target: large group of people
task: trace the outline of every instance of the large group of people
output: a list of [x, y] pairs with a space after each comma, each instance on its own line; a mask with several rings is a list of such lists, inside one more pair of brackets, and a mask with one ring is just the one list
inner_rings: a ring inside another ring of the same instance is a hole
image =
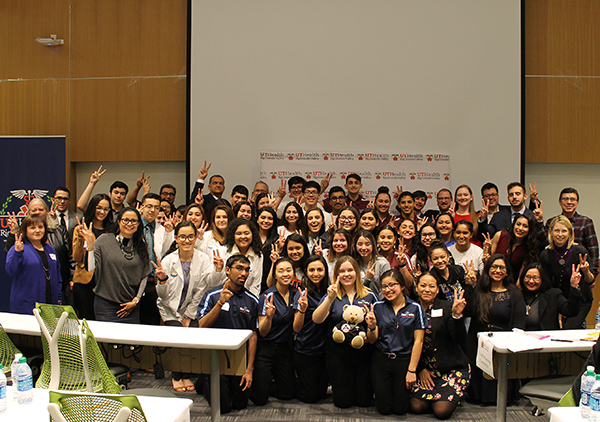
[[[154, 194], [143, 172], [131, 192], [124, 182], [114, 182], [108, 193], [92, 193], [106, 169], [94, 171], [76, 206], [83, 214], [70, 211], [70, 192], [65, 186], [55, 189], [50, 207], [42, 199], [31, 200], [28, 215], [20, 224], [14, 214], [9, 220], [6, 269], [12, 279], [10, 312], [31, 314], [36, 302], [72, 304], [80, 318], [137, 324], [248, 329], [255, 331], [247, 346], [247, 369], [241, 377], [222, 376], [221, 411], [246, 408], [249, 400], [260, 407], [272, 396], [312, 403], [323, 399], [331, 385], [334, 405], [341, 408], [374, 405], [381, 414], [432, 413], [441, 420], [450, 417], [465, 395], [475, 402], [494, 403], [496, 387], [476, 366], [477, 333], [485, 331], [568, 329], [585, 327], [585, 319], [593, 303], [592, 285], [598, 272], [598, 244], [592, 220], [577, 213], [579, 194], [574, 188], [564, 188], [558, 196], [562, 214], [544, 221], [543, 208], [534, 184], [528, 191], [519, 181], [507, 186], [507, 206], [500, 205], [498, 186], [488, 182], [481, 188], [482, 206], [477, 212], [472, 188], [461, 184], [454, 193], [442, 188], [436, 194], [437, 207], [426, 209], [427, 195], [422, 191], [409, 192], [381, 186], [373, 199], [361, 196], [361, 176], [348, 173], [344, 186], [329, 186], [330, 176], [319, 183], [294, 176], [273, 193], [264, 182], [257, 182], [252, 189], [236, 185], [227, 200], [223, 175], [209, 175], [210, 165], [205, 163], [189, 197], [178, 207], [176, 189], [167, 183]], [[193, 374], [172, 372], [172, 386], [177, 392], [200, 390], [209, 396], [206, 377], [192, 382]], [[355, 339], [340, 341], [337, 331]]]

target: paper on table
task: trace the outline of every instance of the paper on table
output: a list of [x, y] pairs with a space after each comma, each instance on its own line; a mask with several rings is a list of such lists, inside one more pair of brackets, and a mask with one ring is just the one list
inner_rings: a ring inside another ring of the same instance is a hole
[[480, 336], [478, 340], [479, 344], [476, 361], [476, 365], [484, 372], [494, 378], [493, 357], [493, 345], [489, 339], [482, 336]]

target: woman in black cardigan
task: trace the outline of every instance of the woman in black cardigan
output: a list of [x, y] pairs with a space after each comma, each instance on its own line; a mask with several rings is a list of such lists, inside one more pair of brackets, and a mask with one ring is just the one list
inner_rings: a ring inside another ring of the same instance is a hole
[[520, 278], [520, 285], [525, 300], [526, 308], [526, 330], [560, 330], [559, 318], [559, 314], [569, 318], [575, 316], [579, 313], [581, 296], [579, 285], [580, 285], [581, 275], [579, 271], [572, 272], [570, 279], [570, 285], [569, 298], [567, 299], [559, 288], [552, 287], [544, 270], [540, 263], [533, 263], [525, 267]]
[[439, 289], [437, 279], [428, 272], [419, 277], [415, 285], [415, 290], [418, 295], [420, 303], [426, 313], [428, 325], [426, 329], [423, 349], [417, 372], [419, 377], [418, 383], [413, 386], [410, 404], [412, 412], [420, 414], [431, 410], [438, 419], [446, 419], [450, 417], [458, 405], [470, 381], [470, 368], [468, 359], [463, 349], [465, 345], [466, 335], [462, 313], [466, 305], [463, 292], [459, 295], [456, 291], [453, 302], [436, 297]]
[[574, 234], [571, 222], [564, 216], [560, 215], [554, 218], [549, 225], [548, 235], [549, 245], [540, 255], [540, 262], [548, 275], [551, 286], [560, 289], [565, 297], [570, 298], [570, 282], [573, 269], [578, 270], [581, 274], [581, 301], [578, 314], [563, 321], [563, 329], [578, 329], [585, 328], [585, 319], [593, 303], [593, 297], [591, 285], [594, 281], [594, 275], [590, 269], [590, 264], [587, 260], [588, 254], [587, 250], [582, 246], [574, 243]]

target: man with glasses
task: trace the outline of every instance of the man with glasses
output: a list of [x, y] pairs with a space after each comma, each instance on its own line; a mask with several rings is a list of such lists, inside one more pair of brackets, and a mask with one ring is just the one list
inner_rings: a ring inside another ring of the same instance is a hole
[[279, 219], [283, 219], [283, 211], [288, 203], [294, 201], [300, 201], [303, 192], [304, 184], [307, 182], [302, 177], [298, 176], [292, 176], [288, 181], [289, 194], [281, 201], [277, 210], [277, 214]]
[[69, 210], [68, 208], [71, 202], [70, 194], [70, 190], [63, 186], [55, 188], [52, 199], [52, 207], [54, 208], [59, 225], [63, 226], [66, 229], [69, 236], [69, 241], [72, 241], [72, 235], [74, 228], [78, 225], [77, 219], [82, 217], [82, 213], [75, 213]]
[[332, 223], [332, 217], [330, 213], [326, 212], [322, 205], [319, 204], [319, 200], [321, 192], [321, 188], [320, 184], [313, 180], [312, 180], [305, 183], [303, 189], [303, 198], [304, 202], [303, 207], [305, 214], [310, 210], [316, 208], [320, 208], [323, 213], [324, 217], [324, 225], [326, 231]]
[[[599, 251], [598, 240], [595, 231], [593, 220], [586, 216], [578, 214], [576, 210], [579, 204], [579, 192], [574, 188], [568, 187], [561, 190], [559, 197], [559, 202], [562, 212], [561, 214], [569, 219], [573, 226], [574, 238], [575, 243], [585, 247], [588, 252], [588, 260], [590, 263], [590, 269], [596, 278], [599, 267]], [[556, 216], [547, 220], [544, 229], [547, 234], [548, 232], [550, 223]]]
[[338, 186], [334, 186], [330, 188], [328, 198], [323, 201], [323, 205], [324, 209], [331, 213], [332, 219], [337, 217], [342, 209], [346, 204], [346, 197], [345, 192], [342, 187]]
[[438, 191], [436, 197], [438, 210], [430, 210], [426, 211], [425, 215], [430, 221], [434, 220], [436, 216], [442, 212], [446, 212], [450, 209], [452, 202], [452, 193], [447, 188], [443, 188]]
[[[157, 258], [161, 259], [169, 248], [173, 240], [173, 228], [169, 226], [169, 230], [155, 221], [160, 209], [160, 205], [161, 197], [154, 193], [149, 193], [143, 196], [141, 205], [139, 210], [142, 217], [142, 224], [150, 261], [157, 265]], [[160, 325], [160, 315], [157, 307], [156, 276], [152, 266], [151, 274], [148, 278], [144, 295], [140, 302], [140, 320], [142, 324], [155, 325]]]
[[[247, 368], [243, 376], [220, 375], [220, 381], [221, 391], [220, 395], [221, 413], [228, 413], [234, 409], [238, 410], [247, 408], [250, 389], [252, 383], [258, 336], [258, 298], [251, 293], [244, 287], [250, 272], [250, 260], [239, 253], [228, 258], [225, 267], [227, 279], [224, 285], [214, 288], [205, 294], [198, 308], [198, 315], [199, 327], [237, 329], [248, 329], [254, 332], [247, 344]], [[197, 392], [203, 391], [209, 403], [211, 402], [210, 397], [209, 376], [204, 375], [199, 378], [196, 387]]]
[[[511, 208], [508, 206], [500, 205], [499, 202], [498, 186], [491, 182], [487, 182], [481, 187], [482, 203], [482, 208], [478, 211], [479, 217], [478, 221], [479, 229], [478, 237], [481, 242], [485, 240], [483, 237], [484, 230], [482, 228], [482, 223], [485, 229], [490, 223], [494, 215], [501, 210]], [[485, 232], [487, 234], [487, 228]]]

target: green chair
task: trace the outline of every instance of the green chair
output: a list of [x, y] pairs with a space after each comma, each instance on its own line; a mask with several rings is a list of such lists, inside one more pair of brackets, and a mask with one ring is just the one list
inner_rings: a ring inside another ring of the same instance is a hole
[[121, 389], [106, 364], [96, 341], [85, 320], [80, 324], [73, 307], [38, 303], [33, 311], [42, 331], [42, 341], [44, 352], [44, 361], [39, 379], [36, 384], [37, 388], [57, 390], [98, 392], [113, 394], [119, 394]]
[[12, 363], [14, 359], [16, 353], [20, 353], [19, 349], [13, 343], [6, 332], [0, 323], [0, 362], [3, 367], [3, 371], [6, 375], [6, 373], [10, 372]]
[[119, 395], [75, 393], [50, 391], [48, 410], [50, 414], [52, 422], [87, 422], [91, 421], [106, 422], [145, 422], [146, 420], [143, 410], [136, 396], [132, 395]]

